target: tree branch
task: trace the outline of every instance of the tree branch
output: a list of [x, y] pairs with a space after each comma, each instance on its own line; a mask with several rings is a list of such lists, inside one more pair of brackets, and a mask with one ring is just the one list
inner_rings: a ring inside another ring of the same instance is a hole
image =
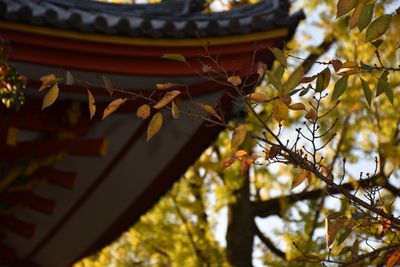
[[256, 224], [255, 231], [256, 235], [267, 248], [276, 255], [284, 260], [286, 260], [286, 254], [275, 246], [270, 239], [265, 236], [260, 230]]

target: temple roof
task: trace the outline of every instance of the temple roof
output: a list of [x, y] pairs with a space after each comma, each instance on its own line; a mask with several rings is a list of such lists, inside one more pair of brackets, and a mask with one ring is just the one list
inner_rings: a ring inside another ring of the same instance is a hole
[[253, 5], [244, 5], [228, 11], [209, 13], [202, 12], [203, 4], [200, 0], [170, 0], [156, 4], [119, 4], [103, 3], [86, 0], [0, 0], [0, 19], [34, 25], [85, 32], [159, 38], [177, 38], [214, 37], [230, 35], [236, 35], [269, 30], [284, 27], [294, 27], [302, 15], [300, 13], [290, 16], [288, 12], [289, 0], [263, 0]]

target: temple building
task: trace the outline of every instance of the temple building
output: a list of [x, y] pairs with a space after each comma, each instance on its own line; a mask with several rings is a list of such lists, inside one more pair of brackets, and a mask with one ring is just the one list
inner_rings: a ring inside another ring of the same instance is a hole
[[[97, 251], [115, 239], [130, 226], [157, 201], [216, 138], [222, 128], [203, 121], [184, 116], [176, 120], [168, 113], [164, 112], [164, 123], [159, 133], [146, 143], [146, 131], [150, 119], [142, 120], [136, 117], [136, 109], [145, 102], [139, 98], [130, 98], [113, 114], [103, 121], [102, 112], [113, 99], [126, 96], [123, 91], [131, 91], [143, 95], [157, 97], [156, 83], [175, 83], [188, 93], [180, 99], [183, 106], [196, 102], [205, 103], [215, 108], [225, 122], [240, 113], [232, 100], [230, 88], [219, 81], [218, 71], [239, 76], [245, 81], [255, 76], [259, 62], [271, 67], [274, 57], [268, 48], [281, 46], [290, 39], [303, 16], [301, 12], [289, 14], [289, 0], [263, 0], [253, 5], [242, 5], [227, 11], [210, 13], [204, 12], [205, 6], [202, 0], [170, 0], [155, 4], [119, 4], [103, 3], [87, 0], [0, 0], [0, 37], [10, 42], [9, 62], [22, 74], [28, 77], [25, 102], [18, 111], [0, 106], [0, 266], [25, 266], [66, 267], [81, 258]], [[38, 92], [41, 77], [50, 74], [65, 78], [66, 73], [74, 78], [73, 82], [65, 80], [59, 84], [60, 92], [56, 103], [41, 111], [43, 93]], [[97, 112], [91, 121], [88, 109], [87, 88], [92, 92], [96, 102]], [[185, 62], [163, 58], [163, 54], [178, 54], [184, 56]], [[115, 88], [111, 97], [104, 87], [105, 83]]]

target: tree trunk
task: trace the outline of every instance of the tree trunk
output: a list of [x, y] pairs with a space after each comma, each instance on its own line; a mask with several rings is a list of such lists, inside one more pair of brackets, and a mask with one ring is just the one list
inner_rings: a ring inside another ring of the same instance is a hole
[[254, 217], [250, 200], [250, 189], [249, 180], [247, 175], [241, 188], [232, 193], [236, 201], [228, 205], [228, 225], [226, 238], [227, 242], [227, 256], [230, 264], [235, 267], [248, 267], [252, 266], [252, 258], [253, 246], [255, 231]]

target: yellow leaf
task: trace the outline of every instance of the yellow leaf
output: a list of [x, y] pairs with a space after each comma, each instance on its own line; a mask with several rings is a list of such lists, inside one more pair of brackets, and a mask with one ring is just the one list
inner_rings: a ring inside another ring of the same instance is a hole
[[353, 68], [358, 67], [357, 63], [350, 61], [348, 61], [344, 63], [341, 65], [341, 68]]
[[236, 158], [240, 158], [245, 156], [249, 154], [245, 151], [243, 150], [239, 150], [235, 153], [234, 157]]
[[118, 98], [120, 99], [116, 99], [110, 103], [104, 111], [103, 114], [102, 120], [103, 120], [118, 109], [126, 100], [126, 98]]
[[356, 5], [358, 1], [359, 0], [339, 0], [337, 6], [337, 17], [343, 16], [344, 15], [351, 11]]
[[260, 102], [269, 102], [270, 100], [267, 96], [263, 94], [258, 92], [256, 92], [246, 95], [246, 98], [253, 101]]
[[173, 100], [172, 105], [171, 112], [174, 119], [178, 119], [180, 116], [180, 111], [178, 106]]
[[231, 76], [227, 79], [227, 83], [228, 82], [233, 85], [236, 86], [240, 85], [242, 82], [240, 77], [238, 76]]
[[366, 35], [365, 42], [373, 41], [374, 40], [378, 38], [386, 32], [390, 25], [392, 19], [391, 15], [386, 14], [379, 17], [372, 22], [369, 26], [366, 31]]
[[307, 171], [304, 171], [302, 172], [295, 177], [292, 181], [291, 190], [292, 190], [302, 183], [305, 179], [311, 176], [311, 173]]
[[163, 117], [161, 113], [159, 112], [157, 112], [152, 118], [148, 126], [147, 133], [147, 141], [149, 141], [154, 135], [158, 133], [161, 128], [163, 121]]
[[271, 51], [275, 57], [279, 62], [280, 64], [286, 68], [287, 68], [287, 61], [286, 57], [283, 52], [279, 49], [274, 47], [275, 48], [270, 48]]
[[184, 56], [180, 54], [168, 53], [167, 54], [163, 54], [161, 58], [169, 59], [172, 60], [182, 62], [186, 62], [186, 60]]
[[103, 78], [104, 85], [107, 91], [110, 95], [111, 96], [113, 95], [114, 87], [111, 81], [107, 76], [103, 75], [102, 76], [102, 80]]
[[304, 73], [304, 68], [301, 66], [295, 70], [289, 77], [285, 85], [286, 92], [289, 92], [299, 85], [303, 77]]
[[243, 125], [238, 126], [233, 132], [231, 140], [231, 148], [233, 149], [239, 147], [244, 141], [246, 137], [247, 133], [247, 125], [245, 124], [241, 124]]
[[173, 83], [157, 83], [156, 86], [157, 89], [160, 90], [165, 90], [173, 87], [177, 85]]
[[42, 84], [38, 90], [40, 92], [47, 88], [48, 87], [56, 83], [57, 81], [57, 79], [55, 75], [54, 74], [50, 74], [41, 77], [40, 80], [42, 83]]
[[137, 109], [136, 113], [137, 117], [144, 119], [147, 119], [150, 115], [150, 106], [148, 104], [144, 104], [142, 105]]
[[59, 94], [59, 90], [58, 85], [56, 82], [46, 94], [43, 99], [42, 108], [42, 110], [48, 107], [53, 104], [56, 100]]
[[295, 103], [291, 105], [290, 104], [289, 109], [294, 110], [306, 110], [306, 108], [304, 104], [302, 103]]
[[158, 103], [153, 106], [156, 109], [160, 109], [167, 105], [168, 104], [181, 93], [179, 90], [175, 90], [167, 92], [164, 96]]
[[272, 115], [275, 120], [280, 123], [280, 122], [284, 120], [288, 117], [289, 111], [288, 107], [286, 104], [279, 100], [274, 100], [272, 106]]
[[92, 119], [95, 114], [96, 110], [95, 101], [93, 96], [91, 92], [87, 89], [88, 97], [88, 104], [90, 115], [90, 119]]
[[198, 103], [196, 104], [200, 106], [200, 107], [206, 111], [211, 115], [218, 119], [218, 120], [222, 121], [222, 119], [220, 115], [216, 112], [214, 108], [207, 104], [202, 103]]

